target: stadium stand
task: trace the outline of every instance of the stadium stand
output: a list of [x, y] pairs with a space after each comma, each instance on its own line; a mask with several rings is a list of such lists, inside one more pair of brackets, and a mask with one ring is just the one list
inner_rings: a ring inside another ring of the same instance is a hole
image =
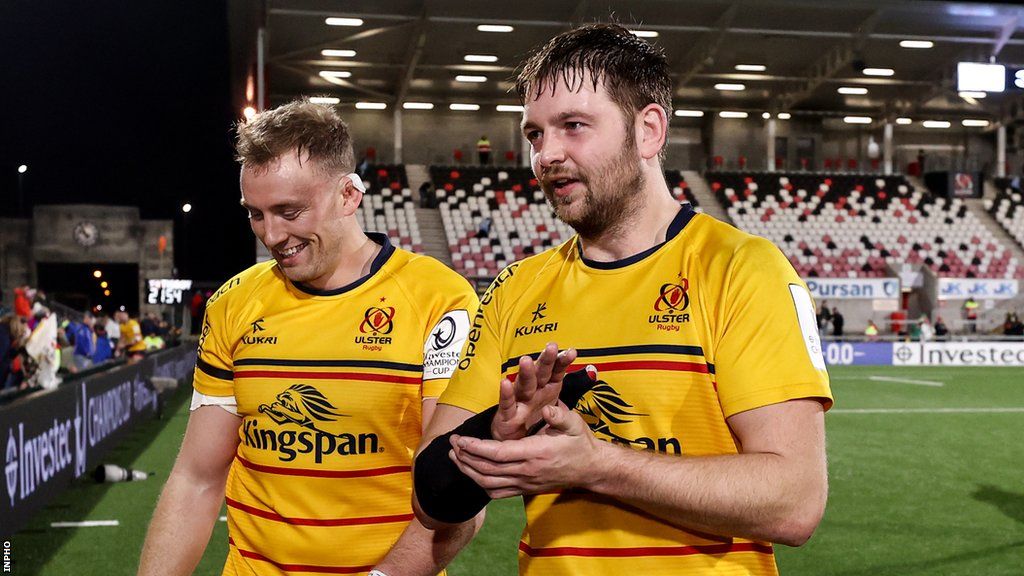
[[996, 179], [995, 184], [998, 190], [996, 197], [992, 200], [986, 199], [985, 207], [997, 222], [1024, 248], [1024, 195], [1019, 187], [1014, 187], [1012, 179]]
[[387, 234], [395, 245], [417, 252], [423, 252], [422, 239], [415, 211], [416, 207], [403, 165], [370, 165], [365, 171], [363, 178], [367, 190], [356, 216], [364, 230], [382, 232]]
[[881, 277], [891, 275], [889, 268], [906, 263], [926, 266], [940, 276], [974, 278], [1024, 277], [1024, 267], [992, 233], [987, 231], [961, 200], [938, 197], [925, 190], [916, 190], [901, 176], [709, 172], [707, 176], [713, 190], [736, 224], [747, 231], [770, 239], [785, 252], [799, 273], [805, 277]]
[[[450, 249], [454, 268], [465, 276], [475, 278], [491, 278], [509, 264], [562, 242], [573, 234], [572, 230], [554, 217], [530, 168], [508, 168], [432, 166], [430, 172]], [[697, 205], [680, 171], [666, 171], [666, 180], [676, 199]], [[483, 222], [490, 217], [489, 225]]]

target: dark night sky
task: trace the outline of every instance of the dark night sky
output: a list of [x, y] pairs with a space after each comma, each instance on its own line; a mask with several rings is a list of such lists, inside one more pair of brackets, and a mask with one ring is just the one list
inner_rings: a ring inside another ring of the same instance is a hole
[[[239, 112], [233, 110], [229, 84], [229, 41], [225, 2], [214, 0], [147, 0], [140, 2], [7, 1], [0, 4], [0, 196], [0, 215], [13, 216], [17, 210], [19, 164], [30, 166], [24, 181], [27, 212], [33, 204], [84, 203], [139, 206], [143, 218], [176, 219], [177, 263], [183, 277], [221, 282], [253, 262], [253, 238], [238, 203], [237, 170], [231, 156], [231, 126]], [[196, 207], [189, 217], [188, 250], [182, 250], [180, 205], [187, 200]]]

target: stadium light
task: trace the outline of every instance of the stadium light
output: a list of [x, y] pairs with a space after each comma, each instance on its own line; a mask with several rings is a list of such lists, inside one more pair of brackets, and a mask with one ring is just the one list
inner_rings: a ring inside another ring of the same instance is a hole
[[476, 111], [480, 109], [480, 106], [477, 104], [453, 103], [449, 105], [449, 109], [453, 111]]
[[457, 75], [455, 79], [457, 82], [470, 83], [478, 83], [487, 82], [487, 76], [468, 75]]
[[837, 89], [837, 93], [845, 95], [866, 95], [868, 92], [867, 88], [861, 87], [849, 87], [845, 86]]
[[103, 281], [100, 283], [100, 287], [104, 289], [108, 288], [108, 283], [107, 281]]
[[340, 103], [340, 98], [334, 97], [309, 97], [309, 103], [330, 105], [335, 105]]
[[322, 56], [329, 57], [353, 57], [357, 55], [356, 51], [347, 49], [325, 49], [321, 51]]
[[186, 214], [190, 213], [192, 209], [192, 205], [190, 203], [186, 203], [182, 205], [182, 212]]
[[990, 125], [990, 121], [982, 119], [965, 119], [960, 123], [965, 127], [986, 127]]
[[524, 111], [524, 107], [521, 105], [496, 105], [496, 111], [501, 112], [518, 112], [520, 113]]
[[477, 26], [477, 30], [482, 32], [503, 33], [509, 33], [514, 31], [514, 28], [512, 26], [504, 25], [498, 25], [482, 24]]
[[630, 30], [630, 33], [640, 38], [655, 38], [659, 36], [659, 32], [651, 30]]
[[1004, 92], [1006, 87], [1006, 67], [999, 64], [960, 62], [957, 65], [957, 91]]
[[715, 89], [722, 91], [741, 91], [745, 90], [745, 85], [740, 83], [718, 83], [714, 85]]
[[355, 109], [374, 110], [383, 110], [387, 108], [387, 104], [382, 102], [371, 102], [361, 101], [355, 103]]
[[978, 91], [961, 91], [957, 94], [962, 98], [972, 98], [979, 99], [987, 97], [987, 92]]
[[843, 118], [843, 122], [850, 124], [870, 124], [874, 121], [870, 117], [858, 116], [847, 116]]
[[748, 117], [748, 113], [741, 111], [720, 111], [718, 116], [722, 118], [737, 119], [744, 119]]
[[904, 117], [900, 117], [896, 119], [896, 124], [901, 125], [909, 125], [913, 122], [911, 118]]
[[123, 311], [122, 312], [126, 311], [126, 309], [124, 305], [120, 305], [122, 306], [119, 306], [119, 311]]
[[862, 72], [865, 76], [870, 76], [889, 77], [894, 75], [894, 70], [889, 68], [865, 68]]
[[356, 18], [352, 18], [330, 17], [325, 20], [325, 23], [330, 26], [335, 26], [356, 27], [361, 26], [365, 23], [362, 19]]
[[109, 297], [111, 293], [110, 290], [104, 290], [104, 296], [105, 296]]
[[925, 40], [904, 40], [899, 43], [900, 47], [911, 49], [929, 49], [934, 46], [934, 42]]
[[941, 121], [929, 120], [921, 123], [926, 128], [939, 129], [943, 129], [950, 128], [951, 124], [949, 121]]
[[28, 168], [28, 166], [24, 164], [23, 164], [19, 166], [17, 170], [19, 174], [23, 174], [27, 172]]
[[704, 111], [698, 110], [675, 110], [674, 115], [678, 117], [704, 117]]
[[791, 119], [791, 114], [786, 112], [782, 112], [777, 115], [777, 118], [781, 120], [787, 120]]
[[319, 72], [319, 76], [325, 79], [342, 79], [349, 78], [353, 75], [350, 71], [340, 70], [324, 70]]
[[490, 63], [497, 62], [498, 56], [493, 55], [468, 54], [464, 56], [464, 60], [468, 62], [475, 62]]
[[93, 277], [96, 278], [101, 278], [102, 276], [102, 271], [98, 269], [97, 269], [93, 271]]
[[739, 71], [752, 72], [766, 72], [766, 66], [757, 64], [739, 64], [735, 66], [735, 70]]
[[766, 120], [768, 120], [771, 118], [771, 114], [769, 112], [766, 112], [762, 113], [762, 118]]
[[257, 113], [255, 108], [251, 106], [248, 106], [243, 109], [243, 116], [247, 119], [245, 120], [250, 120], [255, 117], [256, 113]]
[[433, 103], [423, 102], [404, 102], [403, 105], [403, 109], [414, 110], [431, 110], [435, 107]]

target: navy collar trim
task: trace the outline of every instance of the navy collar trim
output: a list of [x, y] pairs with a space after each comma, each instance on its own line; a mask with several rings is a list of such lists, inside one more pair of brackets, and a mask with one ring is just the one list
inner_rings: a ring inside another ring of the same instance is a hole
[[363, 284], [376, 274], [386, 263], [395, 251], [395, 247], [391, 243], [388, 237], [384, 233], [370, 232], [365, 232], [366, 236], [372, 241], [381, 246], [381, 248], [371, 264], [369, 273], [347, 285], [336, 289], [328, 290], [321, 290], [310, 287], [297, 282], [293, 282], [294, 287], [307, 294], [315, 296], [335, 296], [348, 292], [357, 288]]
[[577, 243], [579, 256], [584, 264], [592, 268], [604, 270], [611, 270], [625, 267], [640, 261], [654, 253], [667, 243], [676, 237], [694, 217], [695, 212], [691, 204], [683, 203], [667, 229], [665, 241], [639, 253], [616, 261], [604, 262], [589, 259], [584, 256], [581, 242]]

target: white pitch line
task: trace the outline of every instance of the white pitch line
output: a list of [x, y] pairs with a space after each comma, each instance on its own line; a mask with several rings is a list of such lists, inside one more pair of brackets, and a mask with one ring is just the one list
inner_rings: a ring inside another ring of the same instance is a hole
[[886, 382], [901, 383], [937, 387], [945, 386], [942, 382], [926, 380], [921, 380], [902, 378], [879, 376], [869, 376], [869, 380], [873, 381]]
[[51, 528], [67, 528], [90, 527], [115, 526], [119, 526], [119, 520], [93, 520], [91, 521], [67, 522], [55, 522], [51, 523]]
[[880, 408], [858, 409], [834, 409], [829, 411], [829, 414], [966, 414], [999, 413], [1024, 413], [1024, 407], [994, 407], [988, 408], [983, 407], [979, 408]]

